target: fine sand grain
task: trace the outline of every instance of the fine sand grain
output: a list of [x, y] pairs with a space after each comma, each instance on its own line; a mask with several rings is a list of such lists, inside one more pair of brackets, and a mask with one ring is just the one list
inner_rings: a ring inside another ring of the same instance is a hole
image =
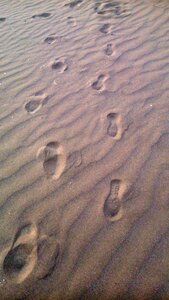
[[152, 0], [148, 1], [130, 0], [0, 0], [0, 300], [56, 300], [76, 299], [80, 300], [95, 299], [99, 300], [120, 299], [169, 299], [169, 236], [168, 232], [169, 220], [169, 0]]

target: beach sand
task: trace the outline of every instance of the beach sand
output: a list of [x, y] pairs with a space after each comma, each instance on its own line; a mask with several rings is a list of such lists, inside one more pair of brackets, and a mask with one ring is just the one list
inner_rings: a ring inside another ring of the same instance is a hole
[[99, 300], [114, 299], [169, 299], [169, 167], [169, 1], [112, 0], [0, 0], [0, 214], [0, 300], [10, 300], [95, 299]]

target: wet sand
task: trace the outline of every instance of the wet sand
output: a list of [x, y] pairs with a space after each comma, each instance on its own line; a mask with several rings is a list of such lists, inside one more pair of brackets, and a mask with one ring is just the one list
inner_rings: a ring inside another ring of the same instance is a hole
[[169, 49], [169, 2], [165, 0], [136, 1], [84, 0], [36, 0], [0, 0], [0, 195], [0, 299], [4, 300], [87, 299], [169, 299], [169, 236], [168, 232], [169, 216]]

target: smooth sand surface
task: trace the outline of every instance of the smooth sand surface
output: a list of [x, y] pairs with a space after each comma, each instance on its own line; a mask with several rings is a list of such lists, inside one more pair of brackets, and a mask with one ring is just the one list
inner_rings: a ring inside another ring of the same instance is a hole
[[124, 0], [0, 0], [0, 299], [31, 300], [100, 299], [169, 299], [169, 236], [168, 232], [169, 220], [169, 1], [165, 0], [134, 1]]

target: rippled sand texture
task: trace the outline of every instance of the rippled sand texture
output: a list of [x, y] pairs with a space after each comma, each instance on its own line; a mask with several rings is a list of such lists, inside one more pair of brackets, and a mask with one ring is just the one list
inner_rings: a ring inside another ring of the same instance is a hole
[[169, 236], [168, 232], [169, 216], [169, 46], [169, 1], [111, 0], [47, 0], [0, 0], [0, 192], [0, 299], [34, 300], [51, 299], [169, 299]]

